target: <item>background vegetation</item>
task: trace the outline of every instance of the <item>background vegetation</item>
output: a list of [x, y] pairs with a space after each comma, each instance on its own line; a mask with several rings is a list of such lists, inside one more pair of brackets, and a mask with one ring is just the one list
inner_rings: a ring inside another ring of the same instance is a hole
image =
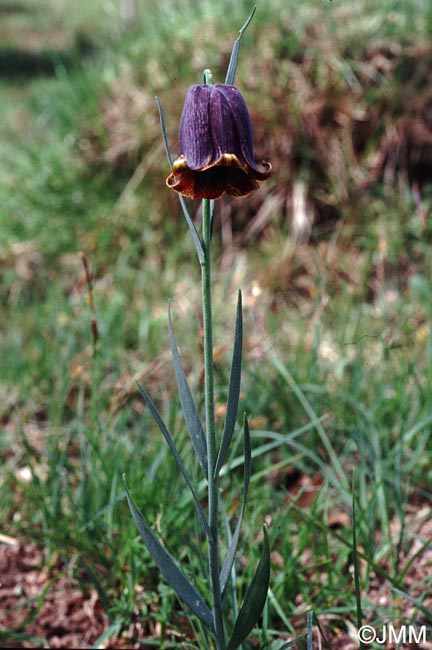
[[[1, 289], [0, 490], [5, 561], [14, 568], [13, 588], [0, 592], [5, 608], [1, 640], [13, 647], [65, 647], [74, 639], [98, 647], [174, 647], [193, 642], [194, 628], [155, 569], [138, 537], [125, 502], [121, 474], [125, 472], [135, 497], [175, 554], [189, 560], [191, 576], [196, 572], [201, 556], [189, 554], [196, 528], [176, 470], [134, 384], [139, 377], [160, 407], [188, 458], [189, 448], [177, 402], [167, 338], [167, 304], [170, 299], [182, 353], [198, 395], [201, 387], [199, 272], [176, 197], [165, 186], [167, 171], [154, 96], [161, 98], [173, 153], [177, 146], [177, 127], [186, 87], [200, 81], [203, 67], [210, 67], [216, 80], [223, 81], [234, 37], [252, 7], [245, 1], [140, 0], [137, 24], [127, 30], [122, 24], [118, 3], [101, 0], [24, 0], [12, 3], [0, 0], [0, 285]], [[432, 9], [428, 0], [258, 1], [256, 16], [243, 40], [237, 79], [253, 118], [257, 158], [272, 161], [274, 177], [248, 200], [218, 202], [215, 300], [219, 413], [223, 417], [237, 288], [244, 291], [246, 343], [241, 409], [249, 412], [254, 446], [254, 473], [241, 548], [239, 590], [254, 570], [255, 532], [267, 521], [273, 549], [271, 591], [255, 647], [267, 638], [274, 648], [305, 633], [308, 610], [332, 647], [355, 647], [358, 606], [354, 577], [353, 532], [355, 523], [363, 623], [431, 625], [431, 511], [432, 269], [430, 208], [432, 200]], [[73, 608], [66, 612], [63, 633], [41, 618], [44, 607], [68, 601], [71, 587], [60, 582], [66, 575], [92, 611], [91, 624], [74, 623]], [[31, 590], [16, 554], [26, 557], [37, 548], [38, 589]], [[94, 314], [100, 335], [96, 346], [91, 333], [92, 311], [80, 250], [93, 268]], [[237, 476], [233, 469], [226, 484], [235, 493]], [[13, 564], [7, 554], [18, 547]], [[352, 486], [356, 508], [353, 521]]]

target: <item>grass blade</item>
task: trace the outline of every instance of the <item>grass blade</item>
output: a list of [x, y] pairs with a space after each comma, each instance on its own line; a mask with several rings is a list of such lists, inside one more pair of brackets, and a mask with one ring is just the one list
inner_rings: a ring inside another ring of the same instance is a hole
[[206, 518], [193, 486], [172, 438], [165, 424], [150, 397], [143, 387], [138, 382], [138, 387], [167, 443], [188, 486], [193, 498], [199, 516], [207, 537], [208, 539], [210, 536], [210, 529]]
[[167, 581], [172, 587], [176, 593], [189, 607], [198, 618], [213, 632], [213, 617], [209, 608], [191, 583], [182, 572], [175, 561], [163, 546], [142, 515], [136, 506], [125, 483], [128, 504], [139, 533], [145, 544], [152, 558]]
[[220, 575], [220, 583], [222, 598], [224, 598], [236, 552], [244, 513], [246, 505], [248, 491], [251, 473], [251, 453], [249, 429], [246, 414], [244, 417], [244, 477], [242, 502], [238, 519], [234, 533]]
[[391, 588], [393, 592], [394, 592], [403, 598], [407, 600], [413, 604], [432, 622], [432, 610], [425, 606], [419, 599], [412, 596], [404, 591], [392, 586]]
[[236, 318], [233, 353], [230, 377], [228, 391], [226, 416], [221, 445], [216, 463], [215, 474], [216, 479], [224, 462], [233, 434], [236, 422], [240, 391], [242, 354], [243, 333], [242, 314], [242, 298], [240, 290], [238, 296]]
[[267, 342], [265, 346], [268, 357], [280, 374], [290, 387], [310, 419], [312, 421], [316, 422], [316, 430], [327, 453], [331, 462], [331, 466], [334, 470], [334, 476], [337, 481], [336, 485], [345, 491], [349, 491], [349, 485], [341, 462], [330, 441], [328, 436], [301, 387], [296, 382], [294, 378], [291, 374], [287, 366], [284, 365]]
[[168, 320], [169, 338], [175, 373], [181, 405], [187, 427], [195, 450], [205, 477], [208, 475], [207, 444], [204, 432], [187, 380], [183, 369], [173, 331], [171, 318], [170, 307], [168, 313]]
[[245, 640], [255, 625], [263, 609], [267, 596], [270, 574], [270, 553], [267, 530], [264, 525], [264, 541], [262, 555], [254, 576], [247, 590], [241, 606], [228, 644], [226, 650], [236, 650]]

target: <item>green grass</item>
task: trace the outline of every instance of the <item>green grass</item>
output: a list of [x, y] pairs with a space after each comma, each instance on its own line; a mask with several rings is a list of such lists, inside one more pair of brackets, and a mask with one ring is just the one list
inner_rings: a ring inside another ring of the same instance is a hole
[[[353, 574], [352, 487], [355, 483], [356, 533], [364, 623], [426, 621], [431, 576], [416, 574], [413, 588], [406, 575], [423, 556], [407, 564], [408, 549], [418, 543], [416, 515], [431, 499], [432, 280], [429, 219], [432, 185], [423, 182], [419, 203], [412, 180], [427, 168], [427, 161], [373, 175], [370, 158], [381, 146], [386, 123], [402, 125], [398, 100], [419, 87], [418, 102], [426, 92], [418, 60], [409, 46], [426, 46], [432, 26], [429, 2], [287, 2], [272, 0], [261, 5], [242, 45], [238, 75], [256, 125], [257, 150], [273, 162], [275, 175], [260, 195], [264, 204], [278, 196], [278, 206], [261, 229], [255, 219], [256, 199], [236, 203], [216, 232], [216, 360], [218, 404], [224, 405], [237, 289], [244, 291], [246, 340], [241, 406], [250, 416], [254, 454], [252, 483], [241, 544], [238, 599], [252, 576], [259, 552], [254, 535], [267, 520], [273, 552], [271, 592], [257, 639], [281, 639], [306, 633], [307, 612], [312, 610], [328, 634], [336, 636], [358, 620]], [[191, 455], [177, 400], [168, 350], [167, 304], [172, 297], [173, 324], [192, 385], [201, 396], [199, 273], [178, 204], [163, 184], [167, 173], [153, 97], [158, 93], [164, 108], [172, 150], [185, 87], [200, 80], [202, 67], [210, 66], [222, 81], [233, 39], [250, 8], [248, 3], [142, 2], [137, 29], [126, 32], [106, 2], [87, 2], [85, 9], [67, 1], [24, 4], [32, 11], [1, 15], [9, 47], [23, 46], [29, 31], [34, 33], [37, 51], [52, 50], [54, 74], [1, 80], [0, 242], [1, 460], [0, 493], [4, 532], [33, 540], [45, 548], [47, 565], [60, 555], [83, 585], [95, 585], [117, 634], [138, 618], [149, 637], [157, 620], [162, 632], [148, 647], [179, 647], [173, 629], [190, 638], [191, 626], [138, 539], [125, 501], [121, 476], [124, 471], [135, 498], [174, 554], [188, 561], [188, 573], [195, 577], [203, 561], [189, 502], [170, 456], [134, 386], [137, 375], [157, 403], [187, 460]], [[292, 183], [302, 179], [315, 216], [309, 241], [294, 241], [289, 227]], [[335, 142], [349, 173], [341, 177], [339, 160], [320, 147], [304, 109], [319, 100], [338, 118], [321, 124], [323, 140]], [[86, 252], [95, 275], [94, 300], [100, 338], [96, 355], [93, 350], [87, 292], [79, 252]], [[239, 443], [225, 487], [240, 500], [241, 463]], [[341, 133], [359, 136], [361, 124], [371, 129], [353, 157]], [[412, 607], [409, 621], [394, 588], [426, 604]], [[83, 34], [95, 43], [96, 52], [82, 58], [76, 45]], [[374, 67], [372, 53], [390, 53], [391, 71]], [[377, 605], [379, 588], [389, 590], [389, 598]]]

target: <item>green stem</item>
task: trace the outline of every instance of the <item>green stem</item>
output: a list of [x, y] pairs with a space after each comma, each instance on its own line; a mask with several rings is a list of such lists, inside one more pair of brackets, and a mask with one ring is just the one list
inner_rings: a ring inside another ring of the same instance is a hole
[[219, 541], [218, 518], [218, 481], [214, 476], [217, 457], [214, 403], [213, 337], [212, 332], [211, 281], [211, 205], [209, 199], [204, 199], [202, 205], [202, 226], [204, 258], [201, 264], [202, 276], [202, 291], [203, 313], [204, 345], [205, 395], [205, 409], [208, 464], [208, 511], [210, 534], [208, 545], [209, 570], [215, 632], [216, 650], [226, 650], [223, 622], [222, 605], [219, 576]]

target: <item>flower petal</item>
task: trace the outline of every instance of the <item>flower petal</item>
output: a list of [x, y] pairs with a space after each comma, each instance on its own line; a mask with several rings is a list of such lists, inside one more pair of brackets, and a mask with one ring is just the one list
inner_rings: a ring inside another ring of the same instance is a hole
[[241, 156], [250, 168], [254, 170], [260, 175], [264, 174], [266, 179], [271, 172], [271, 167], [269, 163], [264, 163], [265, 171], [260, 171], [256, 164], [254, 156], [253, 139], [252, 127], [249, 113], [247, 107], [241, 94], [236, 87], [222, 84], [219, 84], [214, 87], [220, 87], [230, 108], [231, 114], [231, 120], [237, 129], [237, 139], [240, 148]]
[[243, 159], [238, 134], [238, 130], [234, 120], [231, 107], [224, 91], [225, 86], [221, 84], [217, 84], [212, 87], [209, 110], [209, 119], [213, 149], [213, 153], [212, 164], [220, 164], [219, 161], [223, 156], [232, 154], [236, 158], [237, 163], [240, 167], [244, 166]]
[[213, 156], [213, 148], [211, 136], [211, 130], [209, 118], [209, 106], [212, 86], [204, 85], [193, 85], [188, 89], [181, 117], [179, 131], [180, 151], [186, 160], [187, 164], [190, 169], [201, 169], [209, 164]]

